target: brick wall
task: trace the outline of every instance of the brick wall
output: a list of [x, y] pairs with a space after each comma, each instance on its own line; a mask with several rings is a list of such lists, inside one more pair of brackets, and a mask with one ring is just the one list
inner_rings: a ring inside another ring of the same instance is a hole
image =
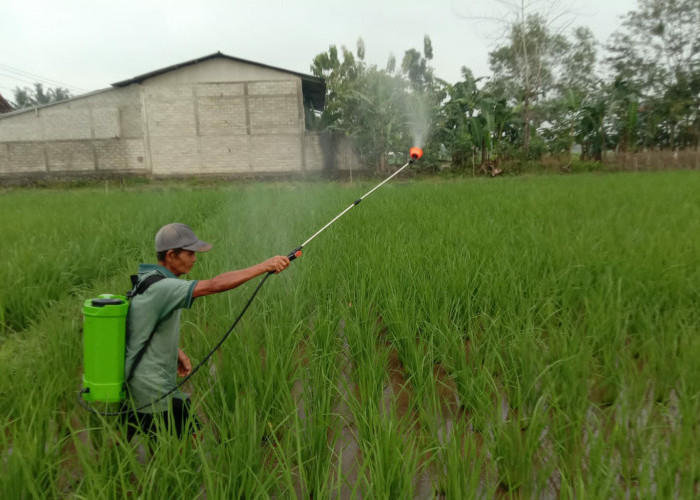
[[306, 169], [309, 171], [321, 171], [324, 167], [324, 161], [323, 152], [321, 144], [321, 138], [319, 133], [306, 133], [304, 140], [304, 144], [306, 164]]
[[299, 79], [256, 82], [201, 83], [173, 86], [144, 86], [147, 123], [153, 174], [159, 176], [191, 174], [251, 174], [299, 171], [304, 170], [304, 122]]
[[7, 174], [11, 173], [24, 174], [29, 174], [46, 172], [46, 158], [43, 143], [35, 142], [23, 142], [15, 141], [5, 143], [5, 155], [0, 155], [0, 174]]

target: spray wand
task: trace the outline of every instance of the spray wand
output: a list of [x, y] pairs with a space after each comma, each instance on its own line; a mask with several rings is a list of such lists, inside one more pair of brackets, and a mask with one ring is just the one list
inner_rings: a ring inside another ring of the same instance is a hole
[[404, 165], [372, 189], [359, 198], [324, 226], [288, 255], [290, 262], [302, 254], [301, 250], [309, 243], [321, 233], [335, 222], [346, 213], [360, 203], [361, 201], [401, 172], [406, 167], [422, 157], [423, 151], [417, 147], [412, 147], [409, 152], [411, 159]]
[[[128, 413], [132, 411], [137, 412], [151, 406], [165, 398], [174, 392], [188, 381], [211, 357], [221, 346], [235, 328], [247, 310], [267, 279], [275, 272], [270, 270], [261, 280], [241, 311], [230, 327], [220, 340], [210, 351], [192, 370], [186, 377], [170, 390], [162, 395], [156, 400], [133, 410], [125, 410], [114, 412], [100, 412], [89, 406], [81, 396], [89, 389], [84, 389], [78, 393], [78, 401], [87, 411], [104, 416], [118, 416]], [[302, 249], [321, 233], [373, 192], [396, 176], [408, 166], [412, 164], [423, 156], [423, 151], [418, 147], [413, 147], [409, 149], [410, 160], [399, 169], [354, 202], [324, 226], [291, 252], [287, 256], [291, 262], [302, 255]]]

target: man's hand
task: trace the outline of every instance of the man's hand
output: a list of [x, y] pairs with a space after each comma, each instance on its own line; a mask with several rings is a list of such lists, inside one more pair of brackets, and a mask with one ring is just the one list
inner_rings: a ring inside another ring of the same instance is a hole
[[178, 348], [178, 366], [177, 368], [178, 376], [184, 377], [190, 374], [192, 369], [191, 363], [189, 357], [182, 350]]
[[266, 260], [262, 264], [267, 272], [271, 272], [278, 273], [286, 269], [290, 264], [290, 259], [286, 256], [279, 256], [279, 255]]

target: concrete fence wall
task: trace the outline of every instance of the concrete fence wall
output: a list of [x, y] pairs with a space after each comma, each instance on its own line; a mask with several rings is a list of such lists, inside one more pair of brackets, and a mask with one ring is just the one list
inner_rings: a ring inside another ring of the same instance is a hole
[[145, 171], [144, 143], [139, 108], [138, 93], [135, 89], [128, 88], [96, 93], [62, 103], [8, 115], [0, 119], [0, 177], [39, 174], [114, 171]]
[[307, 132], [305, 136], [305, 147], [306, 169], [312, 171], [324, 171], [328, 172], [337, 171], [360, 171], [366, 169], [361, 163], [351, 140], [341, 132], [321, 131], [323, 132]]
[[675, 169], [700, 169], [700, 150], [696, 149], [687, 149], [689, 150], [677, 151], [668, 150], [658, 151], [628, 152], [617, 153], [611, 152], [607, 152], [604, 158], [604, 162], [607, 166], [616, 167], [628, 170], [652, 170]]

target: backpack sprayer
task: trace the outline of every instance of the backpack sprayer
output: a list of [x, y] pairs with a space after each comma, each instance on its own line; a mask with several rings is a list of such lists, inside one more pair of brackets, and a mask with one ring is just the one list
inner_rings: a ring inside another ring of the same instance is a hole
[[[83, 331], [84, 363], [83, 388], [78, 395], [79, 403], [88, 411], [105, 416], [116, 416], [143, 409], [167, 397], [189, 380], [199, 369], [221, 346], [236, 326], [265, 282], [274, 272], [270, 271], [262, 279], [231, 326], [220, 340], [191, 372], [171, 390], [163, 394], [156, 400], [136, 409], [116, 412], [100, 412], [90, 407], [86, 402], [97, 402], [111, 403], [123, 401], [126, 397], [125, 384], [125, 346], [126, 322], [129, 306], [128, 299], [132, 297], [134, 292], [126, 296], [107, 294], [103, 294], [94, 299], [88, 299], [84, 302], [83, 311], [84, 316]], [[286, 256], [292, 261], [302, 255], [302, 249], [326, 229], [373, 192], [396, 176], [408, 166], [422, 157], [423, 151], [417, 147], [413, 147], [409, 150], [410, 160], [395, 172], [354, 202], [290, 253]], [[136, 289], [134, 293], [143, 293], [148, 285], [140, 289]]]

